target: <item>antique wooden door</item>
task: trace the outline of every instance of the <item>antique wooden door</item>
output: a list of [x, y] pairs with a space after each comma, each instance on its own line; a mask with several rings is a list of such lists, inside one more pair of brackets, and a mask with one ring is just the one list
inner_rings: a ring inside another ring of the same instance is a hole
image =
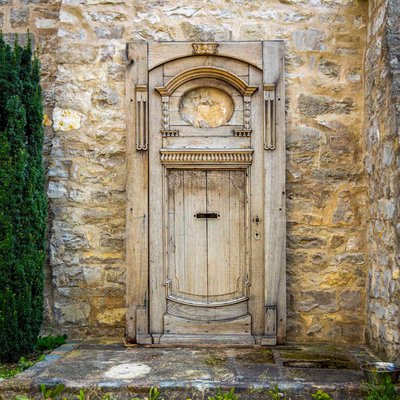
[[[136, 308], [128, 316], [128, 335], [134, 323], [136, 340], [140, 343], [188, 343], [275, 344], [284, 328], [284, 250], [284, 121], [283, 48], [281, 42], [241, 42], [236, 43], [168, 43], [132, 44], [129, 54], [137, 64], [131, 72], [134, 85], [127, 93], [135, 104], [133, 121], [135, 138], [131, 164], [130, 175], [138, 190], [146, 189], [145, 200], [136, 194], [134, 183], [128, 191], [140, 204], [128, 203], [128, 219], [134, 226], [128, 239], [126, 260], [142, 264], [131, 268], [138, 281], [128, 280], [128, 303], [130, 290]], [[138, 217], [143, 212], [143, 219], [134, 222], [133, 209]], [[135, 166], [144, 171], [134, 171]]]

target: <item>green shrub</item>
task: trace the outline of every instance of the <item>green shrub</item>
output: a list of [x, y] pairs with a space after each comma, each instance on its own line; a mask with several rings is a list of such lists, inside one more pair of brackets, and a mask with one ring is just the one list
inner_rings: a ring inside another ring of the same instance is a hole
[[39, 336], [39, 337], [36, 342], [35, 346], [35, 350], [41, 351], [52, 350], [56, 349], [58, 347], [66, 343], [67, 335], [58, 336], [54, 336], [51, 335], [47, 336]]
[[32, 59], [31, 44], [23, 48], [16, 44], [12, 48], [6, 44], [0, 35], [0, 361], [13, 362], [33, 350], [42, 323], [43, 305], [43, 267], [45, 259], [46, 201], [44, 190], [44, 170], [42, 158], [43, 134], [43, 118], [42, 95], [40, 86], [39, 63], [36, 57]]

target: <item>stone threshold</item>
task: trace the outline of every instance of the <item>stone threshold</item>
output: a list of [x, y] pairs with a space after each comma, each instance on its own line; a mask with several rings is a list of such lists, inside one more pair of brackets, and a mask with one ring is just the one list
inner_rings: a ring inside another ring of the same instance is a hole
[[126, 400], [135, 397], [145, 398], [151, 387], [158, 386], [164, 400], [187, 399], [206, 399], [219, 388], [226, 390], [234, 387], [239, 399], [266, 399], [266, 391], [276, 385], [290, 399], [311, 399], [310, 393], [314, 393], [319, 389], [326, 391], [335, 399], [346, 400], [355, 400], [362, 399], [362, 384], [364, 377], [358, 366], [361, 362], [378, 360], [366, 347], [329, 344], [302, 344], [298, 343], [270, 348], [255, 346], [246, 348], [162, 347], [124, 347], [122, 342], [84, 340], [86, 341], [71, 341], [52, 352], [42, 361], [12, 379], [0, 381], [0, 398], [12, 400], [16, 394], [27, 394], [39, 397], [40, 385], [44, 384], [49, 388], [62, 384], [66, 386], [65, 398], [75, 398], [73, 394], [83, 389], [95, 399], [109, 393], [116, 399]]

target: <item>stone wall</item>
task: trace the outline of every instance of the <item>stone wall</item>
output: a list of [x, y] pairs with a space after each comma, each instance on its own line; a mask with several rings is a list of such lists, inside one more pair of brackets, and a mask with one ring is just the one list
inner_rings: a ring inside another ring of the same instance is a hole
[[51, 253], [55, 290], [55, 321], [67, 329], [81, 333], [83, 327], [89, 332], [104, 334], [123, 331], [125, 307], [124, 233], [125, 229], [125, 115], [124, 102], [125, 80], [125, 43], [134, 40], [202, 40], [285, 39], [287, 44], [288, 130], [288, 232], [289, 338], [300, 340], [363, 340], [365, 274], [365, 186], [363, 178], [361, 125], [363, 121], [362, 65], [365, 31], [365, 9], [355, 1], [272, 1], [265, 7], [263, 1], [153, 1], [128, 3], [121, 0], [65, 0], [61, 6], [58, 50], [57, 105], [54, 122], [58, 130], [54, 136], [49, 192], [54, 213]]
[[367, 235], [371, 264], [368, 282], [367, 333], [367, 342], [388, 359], [400, 361], [400, 271], [399, 260], [400, 209], [399, 170], [400, 163], [399, 142], [400, 95], [400, 3], [395, 0], [377, 0], [370, 2], [369, 12], [370, 18], [368, 26], [368, 43], [365, 62], [366, 83], [365, 87], [366, 99], [366, 122], [365, 133], [367, 150], [366, 165], [368, 176], [369, 215]]
[[[51, 147], [48, 194], [51, 200], [52, 221], [50, 251], [52, 277], [52, 324], [58, 329], [72, 334], [123, 335], [125, 308], [125, 146], [126, 140], [125, 105], [125, 43], [135, 40], [257, 40], [282, 39], [286, 41], [287, 103], [288, 315], [288, 339], [293, 340], [338, 340], [360, 342], [364, 336], [365, 314], [365, 290], [367, 269], [365, 232], [366, 228], [366, 191], [363, 161], [364, 149], [362, 129], [364, 108], [363, 83], [363, 60], [367, 11], [363, 0], [272, 0], [268, 2], [261, 0], [160, 0], [138, 1], [110, 0], [62, 0], [57, 36], [43, 57], [55, 58], [51, 67], [57, 69], [54, 112], [51, 121], [55, 129]], [[19, 7], [40, 7], [40, 0], [20, 0]], [[7, 19], [12, 6], [6, 5]], [[53, 105], [53, 96], [47, 102]]]

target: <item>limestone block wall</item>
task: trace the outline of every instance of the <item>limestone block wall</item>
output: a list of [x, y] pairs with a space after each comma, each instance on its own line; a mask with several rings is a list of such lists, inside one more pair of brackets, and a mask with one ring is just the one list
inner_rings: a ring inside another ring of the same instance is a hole
[[399, 259], [400, 209], [399, 170], [400, 162], [399, 139], [400, 103], [400, 5], [398, 1], [386, 0], [370, 1], [369, 13], [370, 17], [368, 28], [368, 42], [365, 63], [366, 83], [365, 87], [366, 101], [366, 116], [365, 134], [367, 150], [366, 165], [368, 180], [369, 213], [367, 234], [371, 265], [368, 282], [367, 333], [367, 341], [386, 358], [400, 362], [400, 272]]
[[[365, 289], [368, 266], [366, 237], [367, 203], [364, 164], [364, 94], [363, 55], [365, 50], [367, 7], [366, 2], [355, 0], [171, 0], [61, 0], [60, 11], [56, 31], [43, 57], [48, 57], [56, 74], [55, 89], [46, 101], [55, 107], [50, 117], [55, 133], [49, 136], [52, 151], [49, 155], [48, 188], [52, 218], [49, 260], [51, 274], [49, 319], [54, 328], [75, 335], [123, 335], [126, 305], [125, 290], [125, 189], [126, 167], [125, 157], [126, 127], [125, 91], [126, 43], [135, 40], [286, 40], [287, 106], [288, 318], [288, 338], [292, 340], [338, 340], [358, 342], [363, 341], [365, 321]], [[43, 3], [39, 0], [0, 0], [6, 10], [5, 19], [9, 20], [12, 8], [20, 9], [26, 7], [37, 10]]]
[[124, 106], [125, 78], [125, 43], [134, 40], [240, 40], [285, 39], [287, 43], [288, 133], [288, 240], [289, 338], [301, 340], [362, 340], [364, 320], [364, 295], [366, 268], [365, 245], [365, 186], [362, 161], [363, 85], [362, 67], [365, 32], [365, 9], [355, 1], [270, 1], [267, 8], [264, 1], [165, 1], [127, 2], [120, 0], [97, 0], [77, 1], [67, 0], [62, 3], [58, 36], [57, 108], [53, 123], [59, 128], [54, 136], [49, 192], [54, 213], [51, 258], [54, 280], [55, 323], [77, 332], [114, 333], [123, 331], [125, 307], [125, 265], [124, 261], [125, 203], [125, 112]]

